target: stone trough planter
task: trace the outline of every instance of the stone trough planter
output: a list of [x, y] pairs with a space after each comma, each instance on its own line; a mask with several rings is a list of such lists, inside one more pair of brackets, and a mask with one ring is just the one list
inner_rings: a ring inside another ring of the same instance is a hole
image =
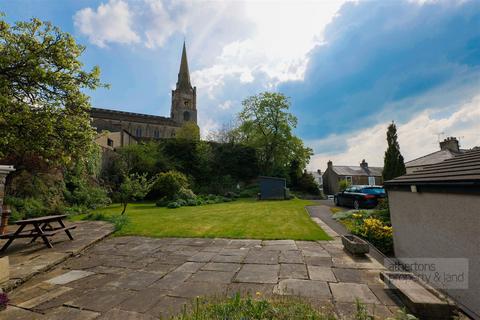
[[452, 319], [456, 307], [452, 301], [429, 285], [421, 280], [412, 273], [404, 272], [380, 272], [380, 278], [382, 279], [389, 289], [393, 290], [411, 312], [421, 319], [432, 320]]
[[365, 254], [369, 252], [369, 245], [367, 242], [360, 238], [354, 235], [344, 235], [340, 238], [342, 239], [342, 243], [345, 249], [350, 253], [356, 255], [361, 255]]

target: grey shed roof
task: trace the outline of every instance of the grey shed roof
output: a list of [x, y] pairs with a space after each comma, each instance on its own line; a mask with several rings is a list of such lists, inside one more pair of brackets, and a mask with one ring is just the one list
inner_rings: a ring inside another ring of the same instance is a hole
[[334, 172], [338, 174], [338, 175], [347, 176], [382, 176], [383, 167], [369, 167], [365, 169], [359, 166], [340, 166], [334, 165], [332, 168]]
[[386, 185], [424, 184], [428, 185], [441, 184], [456, 184], [461, 185], [467, 184], [469, 185], [476, 184], [480, 185], [480, 148], [476, 148], [456, 156], [450, 159], [445, 160], [439, 163], [426, 166], [420, 170], [385, 182]]
[[[459, 154], [460, 153], [452, 152], [451, 150], [445, 149], [447, 150], [440, 150], [429, 154], [407, 162], [405, 164], [406, 167], [412, 167], [423, 166], [438, 163], [448, 159], [450, 159]], [[466, 152], [461, 150], [460, 154], [461, 153]]]

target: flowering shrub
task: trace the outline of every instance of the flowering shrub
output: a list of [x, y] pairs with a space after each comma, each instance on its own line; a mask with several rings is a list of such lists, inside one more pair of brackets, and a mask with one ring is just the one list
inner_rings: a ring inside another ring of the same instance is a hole
[[359, 236], [367, 240], [384, 253], [388, 254], [393, 252], [393, 231], [390, 222], [390, 216], [388, 210], [350, 210], [348, 211], [338, 212], [332, 216], [335, 220], [339, 220], [351, 233]]
[[392, 252], [393, 246], [393, 232], [392, 227], [385, 224], [379, 219], [370, 217], [364, 219], [361, 223], [356, 225], [355, 230], [352, 230], [352, 232], [363, 237], [369, 241], [383, 252], [388, 253]]

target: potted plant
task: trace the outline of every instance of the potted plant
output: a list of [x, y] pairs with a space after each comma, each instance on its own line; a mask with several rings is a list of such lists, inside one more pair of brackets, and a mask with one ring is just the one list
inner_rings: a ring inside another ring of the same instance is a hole
[[345, 249], [352, 254], [356, 255], [360, 255], [365, 254], [369, 252], [369, 245], [366, 241], [362, 239], [357, 236], [349, 234], [350, 235], [344, 235], [340, 238], [342, 238], [342, 245], [343, 243]]

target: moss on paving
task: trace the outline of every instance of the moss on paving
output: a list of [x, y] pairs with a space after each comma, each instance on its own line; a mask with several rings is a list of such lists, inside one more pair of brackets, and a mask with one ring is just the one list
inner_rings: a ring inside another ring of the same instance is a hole
[[[310, 218], [305, 208], [306, 205], [312, 205], [311, 201], [296, 199], [284, 201], [262, 201], [241, 199], [233, 202], [172, 209], [157, 207], [152, 203], [145, 203], [129, 204], [126, 213], [129, 217], [130, 222], [115, 234], [118, 235], [135, 235], [157, 237], [188, 237], [269, 239], [318, 240], [330, 240], [329, 236], [314, 222]], [[118, 203], [105, 208], [96, 210], [96, 213], [101, 213], [107, 215], [118, 215], [121, 211], [121, 207]], [[76, 216], [74, 220], [79, 220], [83, 216]]]

